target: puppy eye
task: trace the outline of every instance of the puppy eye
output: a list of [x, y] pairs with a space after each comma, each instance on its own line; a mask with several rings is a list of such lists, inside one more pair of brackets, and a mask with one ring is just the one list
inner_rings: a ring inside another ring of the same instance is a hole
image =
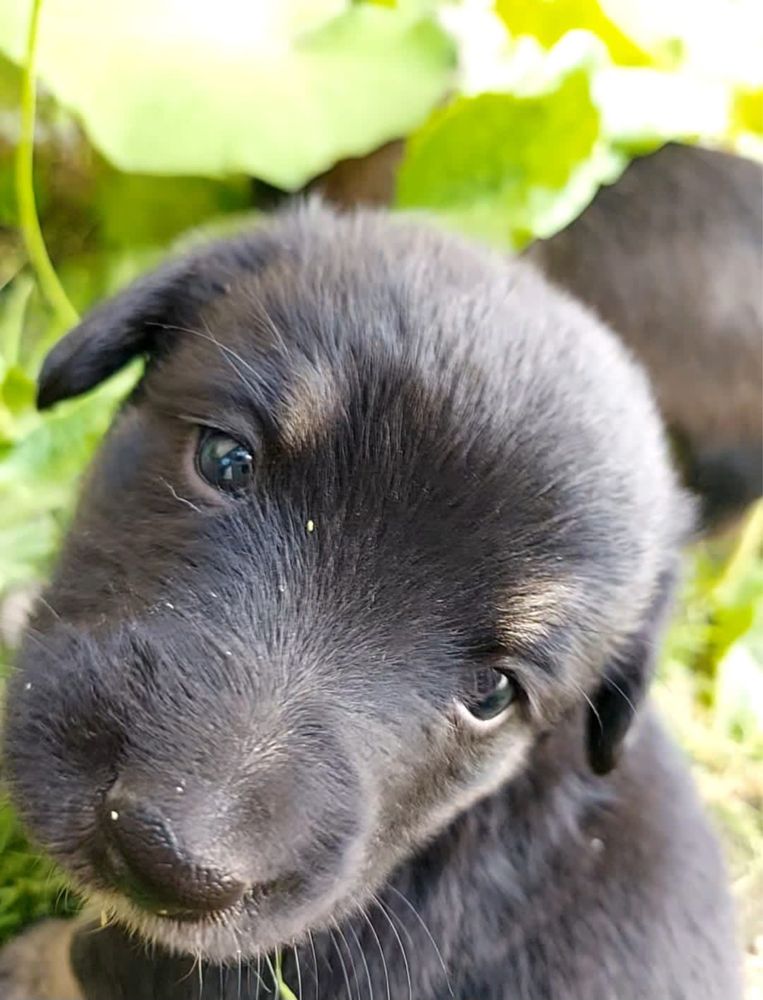
[[231, 493], [239, 492], [246, 488], [253, 475], [253, 455], [245, 445], [221, 431], [207, 429], [202, 432], [197, 452], [196, 461], [197, 470], [203, 479], [210, 485], [219, 490]]
[[514, 681], [506, 674], [490, 667], [483, 667], [474, 671], [469, 691], [460, 703], [471, 717], [480, 722], [496, 720], [505, 713], [517, 698], [517, 687]]

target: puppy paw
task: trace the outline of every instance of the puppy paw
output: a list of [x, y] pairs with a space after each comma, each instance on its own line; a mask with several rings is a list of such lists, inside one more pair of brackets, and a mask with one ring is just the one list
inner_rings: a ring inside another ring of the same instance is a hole
[[0, 1000], [82, 1000], [82, 994], [72, 973], [69, 957], [69, 953], [73, 935], [78, 925], [77, 921], [50, 919], [34, 926], [0, 950]]

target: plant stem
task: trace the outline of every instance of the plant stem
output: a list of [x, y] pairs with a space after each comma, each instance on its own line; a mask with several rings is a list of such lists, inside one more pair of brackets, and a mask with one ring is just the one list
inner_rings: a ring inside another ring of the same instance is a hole
[[299, 1000], [296, 996], [284, 981], [282, 977], [282, 972], [281, 955], [280, 950], [275, 951], [274, 966], [268, 957], [266, 960], [273, 978], [280, 1000]]
[[36, 107], [36, 63], [38, 32], [42, 0], [32, 0], [26, 55], [22, 75], [21, 100], [21, 131], [15, 159], [15, 175], [16, 195], [20, 227], [29, 258], [36, 275], [40, 290], [61, 323], [68, 328], [78, 322], [78, 315], [59, 280], [48, 255], [38, 217], [35, 199], [33, 166]]

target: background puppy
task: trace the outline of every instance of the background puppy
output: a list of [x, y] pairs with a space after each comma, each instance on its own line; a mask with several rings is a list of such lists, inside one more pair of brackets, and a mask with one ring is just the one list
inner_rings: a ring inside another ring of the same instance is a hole
[[675, 444], [675, 453], [686, 484], [702, 498], [702, 519], [705, 526], [717, 526], [763, 494], [763, 168], [758, 163], [722, 152], [670, 144], [653, 155], [634, 160], [618, 183], [602, 189], [587, 210], [565, 230], [532, 246], [527, 254], [549, 277], [577, 295], [615, 329], [649, 371], [659, 406]]
[[[15, 800], [35, 836], [116, 920], [159, 948], [141, 961], [119, 929], [79, 937], [74, 958], [89, 997], [252, 996], [282, 958], [285, 981], [303, 998], [369, 996], [497, 1000], [683, 998], [713, 1000], [738, 996], [730, 910], [720, 858], [680, 759], [642, 702], [689, 520], [644, 377], [593, 315], [547, 285], [533, 270], [408, 223], [364, 212], [343, 219], [314, 204], [252, 234], [171, 263], [99, 309], [53, 350], [43, 369], [39, 398], [43, 407], [92, 387], [138, 352], [149, 355], [147, 374], [116, 422], [90, 474], [54, 580], [29, 632], [8, 696], [4, 746]], [[204, 958], [200, 981], [187, 975], [194, 956]]]
[[[719, 151], [669, 143], [652, 154], [634, 159], [618, 182], [602, 188], [580, 217], [550, 239], [535, 242], [524, 254], [558, 284], [574, 293], [608, 323], [647, 369], [671, 437], [678, 466], [686, 485], [701, 498], [701, 527], [718, 528], [763, 493], [763, 168], [757, 162]], [[394, 200], [395, 178], [404, 143], [390, 143], [366, 157], [340, 162], [316, 184], [336, 205], [389, 204]]]

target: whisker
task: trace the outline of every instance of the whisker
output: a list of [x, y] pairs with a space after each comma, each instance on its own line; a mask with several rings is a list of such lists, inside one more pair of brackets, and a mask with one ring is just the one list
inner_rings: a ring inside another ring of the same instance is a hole
[[612, 677], [608, 674], [605, 679], [605, 683], [610, 684], [621, 695], [635, 715], [637, 711], [635, 706], [625, 691], [614, 681]]
[[265, 961], [273, 983], [273, 992], [276, 1000], [280, 1000], [280, 992], [277, 973], [276, 975], [276, 970], [269, 956], [265, 955]]
[[196, 512], [198, 513], [202, 513], [201, 509], [187, 498], [180, 496], [170, 482], [163, 477], [159, 477], [161, 482], [165, 485], [175, 500], [186, 505]]
[[313, 966], [315, 979], [315, 994], [316, 1000], [319, 996], [319, 977], [317, 956], [313, 936], [311, 931], [308, 931], [308, 937], [311, 949]]
[[603, 723], [600, 715], [594, 703], [581, 685], [572, 679], [569, 679], [572, 685], [582, 696], [587, 703], [596, 719], [600, 732], [603, 732]]
[[254, 391], [254, 386], [243, 374], [231, 359], [235, 360], [245, 369], [249, 371], [258, 379], [259, 374], [252, 366], [233, 349], [221, 343], [207, 328], [207, 332], [170, 324], [157, 324], [163, 329], [170, 330], [198, 337], [211, 343], [216, 346], [233, 371], [243, 384], [250, 392]]
[[365, 971], [369, 989], [369, 1000], [374, 1000], [374, 992], [373, 985], [368, 964], [361, 941], [352, 924], [349, 924], [348, 927], [357, 945]]
[[390, 980], [384, 951], [378, 934], [368, 913], [362, 907], [360, 911], [366, 921], [378, 947], [385, 979], [386, 993], [386, 1000], [391, 1000]]
[[44, 642], [41, 634], [35, 629], [26, 629], [24, 634], [26, 639], [34, 642], [47, 654], [52, 657], [55, 664], [63, 667], [68, 665], [62, 656]]
[[339, 925], [335, 923], [335, 928], [342, 940], [347, 951], [350, 962], [358, 998], [360, 1000], [360, 988], [356, 965], [354, 960], [354, 956], [345, 936]]
[[331, 929], [329, 927], [328, 934], [339, 959], [344, 980], [347, 991], [347, 996], [348, 1000], [352, 1000], [352, 993], [349, 978], [344, 960], [339, 947]]
[[394, 923], [387, 912], [381, 900], [375, 896], [374, 899], [381, 913], [384, 915], [390, 926], [399, 946], [404, 963], [408, 986], [408, 994], [409, 1000], [413, 1000], [412, 985], [409, 963], [403, 942], [396, 928]]
[[[416, 918], [431, 944], [434, 950], [446, 979], [446, 984], [451, 997], [455, 997], [450, 981], [447, 967], [441, 952], [429, 928], [416, 908], [404, 894], [393, 886], [389, 884], [388, 888], [406, 905]], [[396, 915], [394, 911], [390, 905], [391, 912]]]
[[288, 357], [289, 353], [288, 347], [282, 332], [278, 327], [270, 314], [264, 307], [262, 303], [258, 301], [259, 311], [259, 318], [263, 319], [268, 329], [273, 335], [277, 342], [279, 348], [284, 355]]
[[43, 605], [46, 609], [50, 611], [55, 618], [60, 621], [61, 617], [54, 607], [41, 595], [37, 595], [36, 600]]
[[300, 961], [296, 945], [292, 945], [292, 950], [295, 962], [297, 978], [298, 1000], [302, 1000], [302, 982]]
[[[239, 354], [234, 350], [226, 345], [221, 343], [214, 335], [205, 318], [203, 321], [205, 333], [209, 340], [220, 350], [224, 352], [226, 358], [232, 358], [240, 364], [256, 378], [260, 378], [260, 374], [255, 367], [248, 362]], [[251, 383], [248, 382], [244, 383], [251, 387]]]

